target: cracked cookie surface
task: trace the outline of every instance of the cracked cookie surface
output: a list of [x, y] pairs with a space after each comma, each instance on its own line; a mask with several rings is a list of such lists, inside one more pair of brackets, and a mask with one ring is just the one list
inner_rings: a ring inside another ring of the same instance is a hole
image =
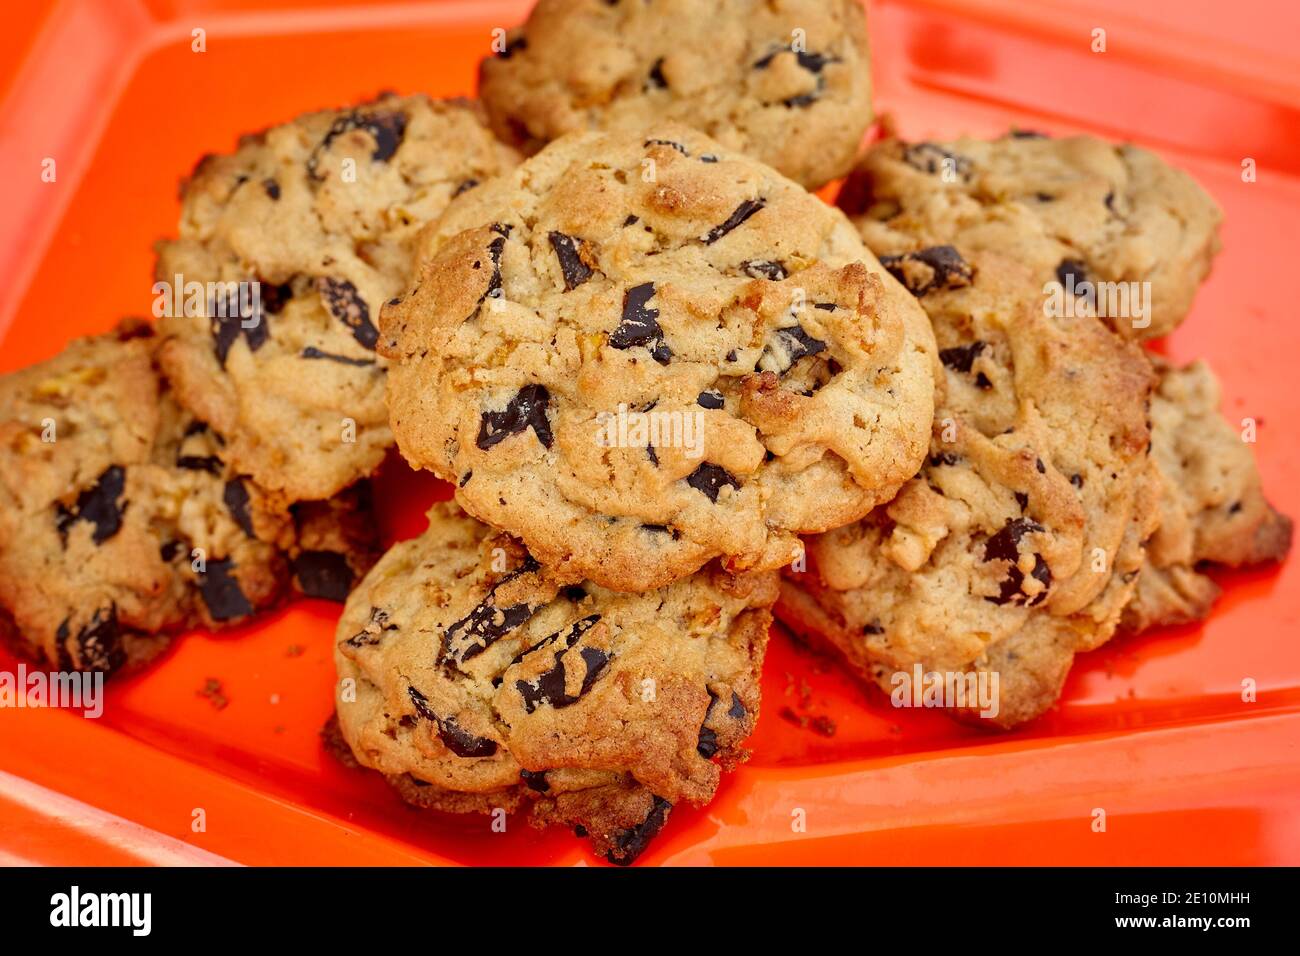
[[842, 215], [770, 169], [680, 126], [637, 134], [579, 134], [553, 144], [506, 176], [456, 201], [422, 239], [422, 265], [412, 292], [382, 309], [380, 353], [391, 360], [388, 397], [394, 434], [405, 459], [455, 483], [457, 501], [478, 518], [520, 536], [540, 561], [615, 590], [657, 588], [721, 555], [732, 570], [773, 569], [798, 555], [797, 535], [854, 521], [888, 498], [916, 471], [927, 446], [937, 362], [930, 325], [913, 298], [879, 266]]
[[[937, 246], [956, 246], [968, 259], [982, 249], [1000, 250], [1024, 264], [1031, 273], [1025, 293], [1042, 305], [1047, 282], [1062, 286], [1060, 307], [1102, 316], [1118, 333], [1130, 338], [1154, 338], [1168, 333], [1185, 317], [1219, 247], [1220, 209], [1191, 176], [1162, 162], [1154, 153], [1131, 145], [1114, 145], [1088, 135], [1054, 139], [1026, 133], [1013, 133], [992, 141], [964, 138], [948, 143], [887, 141], [869, 150], [846, 183], [838, 202], [860, 226], [869, 247], [905, 257], [888, 264], [897, 272], [912, 274], [912, 283], [930, 281], [937, 272], [916, 259], [916, 254]], [[1100, 283], [1139, 283], [1133, 286], [1097, 289]]]
[[562, 583], [515, 539], [476, 521], [449, 502], [433, 506], [425, 534], [392, 547], [351, 595], [337, 630], [338, 726], [359, 763], [384, 773], [408, 802], [451, 812], [527, 809], [534, 824], [560, 823], [584, 829], [599, 852], [618, 864], [630, 862], [681, 800], [703, 805], [715, 792], [721, 772], [747, 757], [740, 744], [753, 728], [759, 705], [759, 675], [777, 589], [775, 572], [733, 576], [714, 566], [657, 591], [624, 595], [587, 583]]
[[[158, 244], [157, 280], [175, 285], [204, 284], [187, 313], [170, 315], [160, 323], [168, 339], [161, 361], [181, 403], [224, 438], [231, 463], [266, 487], [294, 499], [325, 499], [375, 470], [392, 441], [384, 401], [384, 361], [374, 353], [379, 305], [402, 290], [409, 279], [412, 243], [421, 225], [441, 212], [452, 197], [511, 167], [518, 157], [491, 135], [474, 103], [388, 96], [347, 109], [314, 113], [242, 139], [234, 154], [206, 157], [183, 186], [179, 238]], [[208, 283], [256, 283], [260, 302], [225, 300]]]
[[614, 3], [603, 0], [540, 0], [524, 25], [508, 32], [501, 50], [480, 65], [480, 94], [499, 136], [531, 152], [562, 134], [599, 129], [639, 131], [664, 122], [679, 122], [701, 130], [727, 147], [751, 155], [811, 190], [847, 173], [871, 119], [870, 74], [864, 10], [856, 0], [781, 0], [775, 3], [752, 0], [660, 0]]

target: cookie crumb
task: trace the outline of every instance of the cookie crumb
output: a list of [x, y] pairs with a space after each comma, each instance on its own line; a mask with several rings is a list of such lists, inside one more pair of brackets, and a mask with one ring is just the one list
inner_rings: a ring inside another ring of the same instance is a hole
[[207, 698], [215, 710], [222, 710], [230, 703], [224, 693], [222, 682], [215, 678], [207, 678], [202, 689], [196, 692], [196, 696]]

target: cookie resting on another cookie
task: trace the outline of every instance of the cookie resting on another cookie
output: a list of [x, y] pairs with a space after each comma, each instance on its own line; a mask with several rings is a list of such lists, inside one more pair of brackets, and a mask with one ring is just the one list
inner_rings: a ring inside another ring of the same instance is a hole
[[526, 809], [535, 825], [558, 823], [579, 828], [612, 863], [629, 863], [660, 828], [677, 802], [707, 803], [716, 789], [721, 771], [747, 758], [740, 744], [754, 727], [759, 704], [759, 677], [777, 588], [775, 572], [734, 576], [712, 567], [660, 590], [634, 595], [611, 592], [589, 583], [563, 584], [517, 542], [444, 502], [430, 510], [428, 531], [391, 549], [350, 596], [338, 628], [338, 724], [358, 762], [382, 773], [411, 803], [454, 813]]
[[[983, 716], [1004, 728], [1035, 717], [1056, 700], [1075, 653], [1096, 647], [1113, 636], [1142, 564], [1143, 542], [1154, 528], [1158, 479], [1148, 456], [1147, 406], [1155, 378], [1141, 349], [1120, 339], [1093, 316], [1048, 317], [1036, 297], [1037, 278], [1014, 254], [978, 243], [970, 249], [943, 245], [925, 281], [910, 271], [903, 273], [932, 320], [946, 375], [939, 394], [928, 461], [895, 499], [859, 523], [808, 539], [809, 570], [787, 574], [777, 615], [802, 633], [826, 638], [862, 673], [889, 691], [919, 663], [926, 672], [998, 674], [998, 713]], [[896, 263], [916, 242], [910, 234], [865, 230], [883, 261]], [[1009, 229], [1025, 228], [1030, 214], [1011, 205], [1004, 213]], [[985, 708], [953, 706], [962, 717]]]
[[[1167, 334], [1185, 317], [1219, 247], [1220, 209], [1187, 173], [1169, 166], [1150, 152], [1131, 145], [1116, 146], [1086, 135], [1055, 139], [1015, 132], [992, 142], [965, 138], [948, 143], [886, 141], [869, 150], [843, 188], [838, 202], [860, 225], [867, 243], [878, 254], [887, 246], [895, 255], [885, 263], [911, 287], [948, 281], [941, 250], [953, 245], [968, 259], [982, 249], [999, 250], [1030, 268], [1032, 284], [1025, 292], [1043, 303], [1047, 282], [1061, 285], [1061, 308], [1099, 314], [1124, 337], [1151, 338]], [[1097, 283], [1121, 284], [1098, 288]]]
[[[374, 546], [353, 497], [342, 498], [337, 512], [311, 520], [312, 535], [303, 535], [278, 495], [266, 492], [223, 462], [220, 439], [173, 403], [154, 366], [158, 343], [147, 324], [127, 321], [114, 333], [74, 341], [58, 357], [0, 378], [0, 615], [5, 633], [25, 652], [61, 669], [112, 671], [150, 658], [164, 647], [170, 634], [194, 626], [213, 628], [239, 622], [276, 602], [290, 577], [286, 555], [300, 559], [308, 546], [347, 566], [350, 580], [367, 570]], [[304, 580], [298, 589], [317, 594], [313, 580]]]
[[1220, 592], [1216, 583], [1197, 569], [1205, 563], [1237, 568], [1279, 560], [1291, 549], [1292, 520], [1276, 511], [1265, 499], [1250, 444], [1220, 414], [1219, 386], [1206, 362], [1197, 362], [1180, 369], [1159, 358], [1155, 362], [1161, 380], [1151, 405], [1153, 456], [1163, 479], [1159, 527], [1147, 545], [1147, 560], [1138, 581], [1137, 592], [1124, 613], [1123, 629], [1135, 632], [1162, 625], [1185, 623], [1205, 617]]
[[[475, 103], [389, 96], [345, 110], [312, 113], [242, 140], [235, 154], [204, 158], [184, 187], [179, 239], [159, 243], [156, 277], [176, 299], [193, 299], [188, 309], [162, 319], [161, 328], [170, 338], [160, 359], [182, 405], [224, 437], [230, 463], [266, 488], [284, 492], [291, 500], [325, 499], [375, 470], [392, 440], [384, 404], [384, 361], [374, 353], [379, 304], [407, 286], [414, 235], [454, 197], [512, 166], [517, 156], [491, 136]], [[249, 283], [244, 301], [237, 300], [235, 283]], [[203, 283], [201, 292], [188, 291], [189, 283]], [[231, 283], [229, 292], [206, 284]], [[253, 283], [260, 301], [251, 302]]]
[[937, 360], [930, 325], [912, 297], [879, 266], [842, 215], [770, 169], [683, 127], [662, 127], [643, 134], [580, 134], [557, 141], [511, 173], [454, 202], [422, 239], [423, 263], [412, 291], [382, 310], [379, 352], [391, 360], [388, 395], [393, 431], [405, 459], [456, 484], [456, 500], [476, 517], [521, 537], [534, 554], [560, 572], [629, 592], [661, 586], [721, 555], [731, 570], [774, 569], [798, 556], [797, 533], [823, 530], [860, 518], [912, 476], [926, 453]]
[[675, 121], [698, 129], [730, 149], [749, 154], [811, 190], [847, 173], [872, 117], [870, 75], [864, 10], [858, 0], [708, 0], [627, 0], [539, 0], [523, 26], [510, 31], [495, 56], [482, 61], [479, 91], [497, 134], [530, 152], [566, 133], [603, 129], [640, 132], [653, 125]]

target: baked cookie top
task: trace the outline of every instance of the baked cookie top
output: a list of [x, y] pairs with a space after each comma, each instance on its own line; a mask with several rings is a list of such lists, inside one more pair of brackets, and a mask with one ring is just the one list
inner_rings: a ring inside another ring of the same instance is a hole
[[[374, 470], [392, 440], [384, 404], [384, 361], [374, 353], [379, 305], [407, 286], [414, 236], [454, 196], [514, 165], [516, 155], [493, 138], [474, 103], [388, 95], [348, 109], [313, 113], [243, 139], [234, 154], [206, 157], [183, 187], [179, 238], [158, 244], [157, 279], [176, 302], [160, 326], [169, 338], [161, 361], [181, 403], [224, 438], [228, 458], [241, 472], [293, 499], [324, 499]], [[208, 284], [231, 283], [229, 292]]]
[[530, 152], [566, 133], [599, 129], [639, 131], [662, 122], [679, 122], [701, 130], [729, 148], [749, 154], [811, 190], [847, 173], [872, 117], [869, 58], [864, 10], [856, 0], [710, 0], [627, 0], [539, 0], [524, 25], [509, 32], [495, 54], [480, 65], [480, 94], [498, 135]]
[[1181, 369], [1156, 356], [1159, 385], [1152, 400], [1152, 457], [1163, 479], [1158, 528], [1150, 540], [1136, 596], [1125, 610], [1124, 629], [1133, 631], [1200, 619], [1207, 614], [1219, 590], [1213, 580], [1197, 570], [1206, 562], [1235, 568], [1282, 559], [1290, 549], [1293, 522], [1267, 502], [1252, 451], [1248, 424], [1231, 425], [1220, 414], [1220, 388], [1208, 364], [1200, 360]]
[[947, 143], [886, 141], [869, 151], [844, 186], [839, 202], [861, 228], [868, 245], [878, 253], [905, 256], [886, 264], [917, 286], [944, 279], [923, 261], [927, 250], [954, 245], [968, 259], [981, 249], [999, 249], [1025, 265], [1033, 275], [1025, 293], [1041, 306], [1099, 315], [1124, 337], [1151, 338], [1168, 333], [1185, 317], [1219, 247], [1220, 209], [1191, 176], [1162, 162], [1155, 154], [1131, 145], [1115, 146], [1088, 135], [1056, 139], [1014, 132], [992, 142], [966, 138]]
[[977, 245], [972, 255], [945, 246], [942, 281], [915, 286], [933, 323], [946, 375], [927, 462], [894, 500], [854, 525], [808, 539], [809, 570], [789, 575], [791, 622], [825, 634], [861, 670], [889, 689], [895, 672], [910, 672], [916, 663], [941, 672], [998, 671], [1001, 699], [995, 723], [1006, 727], [1035, 716], [1055, 700], [1075, 651], [1095, 647], [1113, 635], [1142, 561], [1142, 544], [1154, 527], [1158, 482], [1148, 456], [1147, 402], [1154, 383], [1149, 363], [1136, 345], [1123, 342], [1094, 317], [1050, 318], [1025, 301], [1029, 269], [1000, 252]]
[[230, 468], [219, 436], [180, 408], [164, 388], [154, 364], [158, 343], [147, 324], [127, 321], [113, 333], [74, 341], [55, 358], [0, 378], [0, 614], [6, 631], [28, 652], [60, 668], [112, 671], [161, 650], [169, 633], [197, 625], [213, 628], [238, 622], [276, 602], [289, 579], [304, 594], [342, 600], [348, 587], [373, 563], [374, 542], [359, 491], [350, 491], [331, 504], [309, 503], [287, 509], [283, 499]]
[[451, 811], [513, 810], [527, 797], [535, 814], [583, 827], [615, 862], [627, 862], [680, 799], [704, 804], [715, 791], [721, 769], [746, 758], [740, 744], [754, 726], [759, 704], [759, 677], [777, 585], [774, 572], [734, 576], [713, 567], [663, 589], [635, 595], [612, 592], [592, 584], [564, 584], [514, 540], [443, 502], [430, 510], [428, 531], [389, 550], [351, 596], [337, 630], [338, 722], [358, 762], [388, 775], [409, 800]]
[[285, 571], [280, 549], [292, 541], [292, 529], [276, 499], [228, 470], [218, 456], [213, 436], [165, 397], [153, 361], [156, 345], [147, 325], [124, 324], [117, 333], [76, 340], [55, 358], [0, 378], [0, 597], [10, 630], [29, 651], [58, 667], [111, 671], [157, 650], [163, 642], [147, 637], [201, 623], [211, 626], [236, 621], [273, 602], [281, 591]]
[[699, 133], [671, 125], [642, 134], [578, 134], [556, 142], [509, 174], [456, 201], [425, 237], [423, 265], [411, 292], [382, 309], [379, 353], [391, 360], [388, 397], [393, 431], [406, 460], [455, 483], [457, 500], [476, 517], [520, 536], [540, 561], [620, 591], [658, 587], [722, 555], [733, 570], [774, 569], [798, 554], [797, 535], [854, 521], [893, 495], [924, 458], [933, 407], [934, 347], [926, 316], [862, 245], [843, 216], [764, 165], [727, 151]]

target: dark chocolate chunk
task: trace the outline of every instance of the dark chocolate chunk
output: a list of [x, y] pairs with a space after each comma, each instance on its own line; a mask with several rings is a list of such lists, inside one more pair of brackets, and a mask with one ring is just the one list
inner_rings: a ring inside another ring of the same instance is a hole
[[545, 771], [530, 771], [525, 769], [521, 769], [520, 776], [525, 785], [535, 792], [544, 793], [549, 791], [550, 787], [547, 781]]
[[471, 176], [459, 184], [453, 192], [453, 198], [461, 195], [471, 189], [479, 185], [479, 180]]
[[737, 693], [733, 691], [731, 704], [728, 710], [728, 716], [734, 719], [743, 719], [747, 714], [747, 710], [743, 702]]
[[[973, 270], [952, 245], [940, 245], [898, 255], [880, 257], [881, 264], [915, 296], [920, 297], [937, 289], [952, 289], [969, 286], [973, 278]], [[914, 267], [917, 262], [931, 270], [928, 280], [923, 278]]]
[[942, 363], [947, 367], [961, 373], [968, 374], [972, 371], [973, 362], [987, 347], [987, 343], [977, 340], [968, 345], [942, 349], [939, 354]]
[[180, 454], [176, 460], [176, 466], [182, 470], [202, 471], [215, 475], [220, 475], [222, 468], [222, 461], [216, 456], [205, 456]]
[[[289, 300], [293, 298], [293, 288], [290, 282], [275, 284], [265, 281], [257, 280], [258, 296], [262, 314], [279, 314]], [[265, 339], [265, 332], [258, 344]]]
[[547, 414], [550, 396], [545, 386], [534, 384], [521, 388], [502, 411], [483, 411], [476, 443], [481, 450], [488, 450], [510, 436], [532, 428], [539, 442], [546, 448], [550, 448], [554, 440]]
[[674, 354], [663, 338], [663, 332], [658, 323], [659, 310], [649, 307], [648, 302], [655, 294], [655, 283], [649, 282], [629, 288], [624, 295], [620, 325], [609, 336], [608, 341], [611, 347], [622, 350], [637, 346], [645, 347], [659, 364], [667, 365]]
[[945, 466], [952, 466], [958, 464], [961, 460], [960, 456], [947, 452], [943, 452], [939, 454], [930, 456], [929, 461], [930, 466], [934, 467]]
[[64, 541], [71, 526], [78, 521], [87, 521], [93, 526], [92, 539], [94, 544], [99, 545], [111, 538], [120, 530], [124, 514], [128, 503], [124, 501], [119, 504], [125, 485], [125, 468], [113, 464], [103, 471], [94, 484], [80, 493], [74, 505], [69, 509], [61, 505], [57, 506], [56, 525]]
[[537, 571], [540, 566], [531, 556], [527, 556], [521, 565], [505, 575], [492, 586], [481, 602], [464, 617], [449, 626], [442, 639], [442, 653], [451, 657], [458, 663], [463, 663], [481, 653], [506, 634], [524, 624], [536, 610], [535, 606], [523, 603], [502, 607], [495, 605], [495, 594], [501, 586], [525, 574]]
[[316, 146], [308, 159], [306, 166], [309, 176], [314, 179], [322, 179], [317, 170], [321, 153], [329, 148], [334, 139], [352, 130], [360, 129], [369, 133], [375, 141], [375, 148], [371, 154], [372, 161], [387, 161], [393, 156], [401, 144], [406, 130], [407, 117], [401, 113], [353, 111], [335, 120], [321, 143]]
[[706, 495], [712, 502], [716, 503], [721, 489], [725, 484], [739, 489], [739, 482], [734, 476], [720, 466], [709, 462], [704, 462], [695, 469], [686, 479], [689, 485]]
[[556, 709], [567, 707], [577, 702], [590, 691], [612, 658], [607, 652], [591, 647], [580, 648], [578, 655], [584, 667], [582, 682], [576, 694], [566, 693], [567, 675], [565, 659], [571, 649], [567, 647], [556, 654], [553, 667], [532, 681], [518, 680], [514, 684], [523, 699], [526, 713], [533, 713], [539, 706], [548, 705]]
[[647, 457], [657, 468], [659, 465], [659, 460], [655, 449], [653, 445], [647, 445], [646, 450]]
[[[1026, 602], [1027, 595], [1023, 591], [1024, 575], [1018, 566], [1019, 556], [1019, 542], [1027, 533], [1044, 531], [1043, 526], [1028, 518], [1021, 517], [1009, 520], [1004, 527], [985, 541], [984, 561], [1003, 560], [1010, 563], [1007, 576], [1000, 584], [998, 596], [985, 596], [987, 601], [1000, 605]], [[1031, 575], [1044, 585], [1044, 589], [1027, 601], [1027, 606], [1034, 606], [1045, 600], [1052, 581], [1050, 569], [1042, 556], [1036, 554]]]
[[1095, 288], [1089, 279], [1086, 264], [1078, 259], [1067, 258], [1061, 261], [1056, 270], [1056, 277], [1058, 281], [1066, 291], [1070, 291], [1091, 306], [1096, 303], [1096, 292]]
[[740, 226], [765, 206], [765, 200], [760, 198], [756, 200], [743, 200], [728, 218], [722, 223], [712, 228], [701, 240], [706, 244], [712, 244]]
[[670, 140], [653, 138], [645, 140], [643, 146], [648, 148], [653, 145], [660, 145], [668, 147], [678, 152], [684, 156], [690, 156], [689, 152], [683, 144]]
[[230, 558], [206, 561], [206, 570], [199, 575], [200, 592], [211, 617], [216, 621], [228, 621], [245, 617], [253, 613], [253, 608], [241, 589], [238, 581], [232, 574], [236, 566]]
[[903, 160], [912, 167], [928, 174], [940, 173], [946, 165], [964, 180], [969, 177], [972, 167], [972, 161], [968, 158], [951, 152], [933, 143], [924, 142], [907, 145], [903, 150]]
[[711, 759], [717, 752], [719, 748], [716, 732], [705, 725], [700, 728], [697, 746], [697, 751], [704, 759]]
[[801, 358], [826, 351], [827, 345], [824, 341], [814, 338], [798, 325], [789, 327], [777, 329], [770, 338], [756, 366], [756, 371], [769, 371], [778, 374], [783, 374]]
[[714, 390], [707, 390], [700, 393], [697, 397], [697, 404], [706, 409], [722, 409], [725, 404], [725, 399], [721, 392]]
[[273, 200], [279, 200], [281, 194], [281, 190], [277, 181], [273, 178], [268, 178], [263, 180], [263, 187], [267, 195]]
[[[503, 253], [511, 228], [500, 224], [493, 224], [490, 230], [497, 234], [489, 243], [487, 249], [491, 261], [493, 265], [493, 271], [486, 290], [479, 300], [479, 304], [489, 298], [499, 298], [503, 288], [500, 265]], [[475, 263], [476, 269], [479, 263]]]
[[663, 74], [662, 69], [664, 60], [661, 56], [654, 63], [648, 75], [648, 80], [647, 84], [649, 88], [658, 88], [663, 89], [668, 87], [667, 81]]
[[226, 482], [223, 491], [223, 501], [230, 514], [247, 536], [256, 537], [249, 511], [250, 495], [242, 478], [234, 477]]
[[616, 865], [629, 865], [641, 854], [649, 843], [664, 826], [672, 806], [668, 801], [656, 795], [653, 799], [652, 807], [645, 821], [636, 827], [622, 830], [615, 834], [613, 840], [614, 846], [607, 852], [606, 859]]
[[697, 751], [704, 759], [710, 759], [718, 752], [719, 748], [716, 731], [707, 725], [714, 706], [718, 700], [717, 695], [710, 689], [706, 688], [710, 699], [705, 714], [704, 722], [701, 726], [698, 737]]
[[784, 280], [787, 276], [784, 264], [778, 260], [746, 260], [741, 263], [740, 267], [744, 274], [752, 278], [774, 281]]
[[565, 285], [565, 291], [570, 291], [590, 279], [594, 272], [583, 260], [580, 254], [580, 240], [557, 231], [550, 231], [549, 240], [559, 261]]
[[306, 346], [300, 354], [300, 358], [312, 360], [326, 360], [357, 367], [365, 367], [375, 365], [376, 359], [350, 357], [324, 351], [313, 346]]
[[349, 328], [357, 342], [364, 347], [373, 351], [378, 339], [378, 331], [371, 321], [368, 305], [360, 295], [354, 284], [347, 280], [330, 277], [318, 277], [317, 282], [318, 288], [328, 310]]
[[58, 647], [59, 667], [64, 670], [72, 670], [75, 663], [76, 669], [110, 673], [120, 668], [126, 661], [126, 654], [121, 641], [121, 635], [115, 604], [95, 609], [90, 621], [79, 630], [73, 639], [76, 651], [75, 661], [66, 644], [70, 633], [67, 618], [60, 624], [56, 632]]
[[408, 693], [418, 713], [423, 717], [435, 723], [439, 739], [457, 756], [471, 758], [493, 756], [497, 750], [496, 742], [472, 734], [460, 727], [454, 717], [441, 718], [431, 708], [426, 697], [413, 686], [408, 686]]
[[301, 590], [305, 595], [335, 601], [341, 603], [345, 602], [351, 590], [354, 574], [344, 554], [335, 551], [319, 550], [305, 550], [296, 556], [292, 563], [294, 575]]
[[512, 662], [512, 666], [532, 654], [559, 642], [565, 646], [555, 654], [552, 668], [530, 681], [516, 680], [515, 687], [523, 699], [526, 712], [532, 714], [540, 705], [549, 705], [554, 708], [563, 708], [575, 703], [590, 690], [611, 659], [609, 654], [596, 648], [586, 647], [580, 649], [579, 655], [585, 669], [582, 683], [576, 695], [566, 694], [566, 665], [564, 659], [569, 650], [602, 618], [598, 613], [576, 620], [567, 627], [548, 636], [517, 656]]
[[885, 630], [878, 620], [874, 620], [863, 626], [862, 631], [863, 634], [874, 635], [884, 634]]
[[357, 648], [365, 646], [373, 646], [379, 644], [384, 633], [397, 630], [397, 625], [389, 623], [389, 615], [386, 610], [372, 606], [369, 620], [364, 629], [346, 640], [347, 645]]

